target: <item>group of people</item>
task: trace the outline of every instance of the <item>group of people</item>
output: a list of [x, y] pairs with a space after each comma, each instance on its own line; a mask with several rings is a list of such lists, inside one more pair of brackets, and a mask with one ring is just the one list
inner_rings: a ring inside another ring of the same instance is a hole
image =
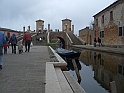
[[12, 35], [8, 41], [8, 39], [3, 32], [0, 32], [0, 69], [2, 69], [2, 64], [3, 50], [4, 48], [4, 54], [7, 54], [7, 49], [9, 46], [10, 44], [12, 47], [12, 53], [16, 54], [16, 47], [18, 44], [18, 51], [20, 55], [23, 51], [23, 45], [25, 45], [25, 52], [29, 51], [28, 52], [30, 51], [30, 47], [32, 39], [31, 34], [28, 32], [25, 33], [23, 37], [23, 40], [22, 41], [18, 41], [18, 40], [15, 34]]
[[40, 42], [40, 44], [43, 40], [44, 43], [45, 37], [43, 37], [37, 38], [36, 36], [36, 43]]
[[[98, 39], [99, 47], [102, 45], [101, 40], [98, 36]], [[96, 46], [97, 41], [95, 37], [94, 39], [94, 47], [96, 47]]]

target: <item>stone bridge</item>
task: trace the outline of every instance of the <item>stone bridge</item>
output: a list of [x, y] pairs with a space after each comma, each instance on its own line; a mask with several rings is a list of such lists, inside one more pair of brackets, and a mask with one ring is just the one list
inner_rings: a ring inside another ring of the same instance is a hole
[[[74, 45], [81, 45], [82, 43], [80, 39], [79, 41], [79, 38], [72, 33], [62, 32], [50, 32], [46, 33], [42, 33], [38, 35], [36, 35], [36, 34], [32, 36], [34, 38], [32, 40], [34, 45], [46, 45], [50, 43], [52, 41], [50, 40], [57, 39], [58, 39], [58, 43], [60, 46], [60, 47], [68, 49], [69, 46]], [[36, 38], [40, 38], [38, 37], [45, 37], [45, 38], [44, 42], [40, 43], [36, 43]]]
[[71, 45], [71, 40], [69, 38], [67, 33], [65, 32], [50, 32], [49, 35], [49, 41], [51, 41], [53, 39], [58, 39], [56, 38], [60, 39], [60, 40], [62, 44], [62, 48], [64, 48], [68, 45]]
[[59, 42], [63, 45], [60, 47], [65, 48], [66, 48], [71, 45], [81, 45], [85, 43], [83, 42], [76, 36], [72, 33], [70, 32], [71, 33], [67, 32], [69, 33], [65, 32], [50, 32], [49, 35], [49, 40], [55, 39], [59, 38], [57, 39], [60, 39], [61, 42]]

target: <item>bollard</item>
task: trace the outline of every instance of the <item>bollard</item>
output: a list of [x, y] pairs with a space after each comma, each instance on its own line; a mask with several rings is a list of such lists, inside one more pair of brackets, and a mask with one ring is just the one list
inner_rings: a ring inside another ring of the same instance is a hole
[[116, 85], [115, 81], [111, 81], [113, 82], [110, 82], [111, 92], [112, 93], [117, 93]]

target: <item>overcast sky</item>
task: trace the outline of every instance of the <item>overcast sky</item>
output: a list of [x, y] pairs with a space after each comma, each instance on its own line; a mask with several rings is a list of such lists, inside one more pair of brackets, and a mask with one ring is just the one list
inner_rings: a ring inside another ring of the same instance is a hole
[[25, 28], [27, 29], [29, 25], [31, 26], [31, 30], [35, 30], [36, 28], [36, 20], [40, 19], [45, 21], [44, 24], [44, 28], [47, 28], [48, 22], [51, 26], [51, 29], [56, 30], [54, 29], [58, 29], [62, 30], [62, 24], [61, 20], [65, 19], [66, 18], [71, 19], [74, 26], [75, 34], [78, 34], [78, 31], [81, 29], [85, 28], [85, 27], [90, 25], [91, 21], [93, 21], [93, 16], [117, 0], [0, 0], [0, 27], [5, 28], [7, 28], [15, 30], [23, 30], [23, 26], [27, 27]]

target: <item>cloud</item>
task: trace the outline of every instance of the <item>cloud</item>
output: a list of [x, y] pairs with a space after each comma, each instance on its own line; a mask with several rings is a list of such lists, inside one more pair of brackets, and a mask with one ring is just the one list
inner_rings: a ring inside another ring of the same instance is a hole
[[0, 0], [0, 21], [1, 19], [0, 26], [3, 27], [8, 28], [16, 30], [23, 30], [23, 26], [27, 26], [26, 27], [29, 25], [31, 26], [31, 30], [33, 30], [36, 28], [35, 25], [36, 24], [35, 21], [39, 19], [41, 19], [45, 21], [45, 27], [46, 29], [49, 22], [51, 26], [51, 29], [56, 29], [56, 28], [61, 30], [62, 29], [61, 25], [61, 20], [67, 18], [71, 19], [75, 29], [75, 33], [77, 34], [79, 30], [87, 26], [89, 26], [90, 23], [93, 19], [93, 15], [99, 12], [106, 7], [115, 1], [117, 0], [114, 0], [77, 0]]

